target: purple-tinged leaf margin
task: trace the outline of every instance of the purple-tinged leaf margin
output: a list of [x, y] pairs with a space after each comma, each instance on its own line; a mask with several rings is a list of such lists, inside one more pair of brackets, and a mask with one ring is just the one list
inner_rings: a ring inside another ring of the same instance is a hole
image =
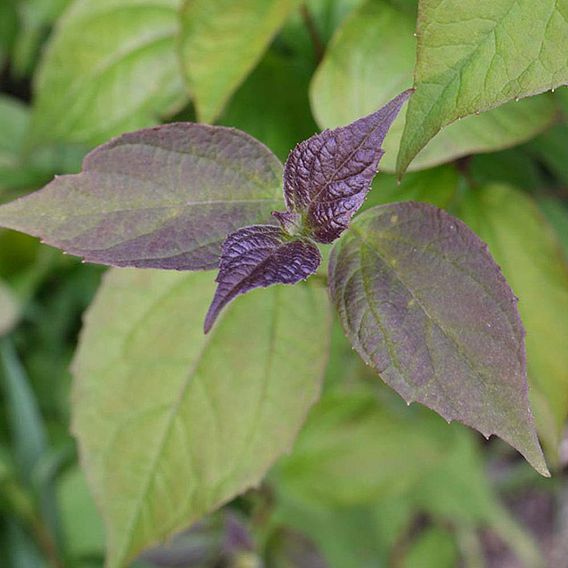
[[275, 284], [294, 284], [307, 278], [316, 271], [321, 261], [321, 257], [317, 246], [305, 238], [290, 239], [280, 228], [268, 225], [258, 225], [243, 228], [229, 235], [223, 246], [219, 272], [216, 281], [218, 285], [214, 298], [205, 319], [204, 330], [207, 334], [221, 310], [236, 297], [258, 287], [265, 287]]
[[375, 207], [358, 217], [332, 251], [329, 268], [330, 292], [343, 326], [352, 344], [367, 364], [371, 366], [409, 403], [417, 401], [433, 409], [449, 421], [458, 420], [478, 430], [487, 437], [495, 433], [520, 451], [538, 472], [549, 475], [537, 437], [528, 399], [524, 331], [517, 309], [517, 300], [483, 242], [462, 222], [430, 204], [407, 202]]
[[413, 90], [411, 89], [402, 93], [377, 111], [346, 126], [321, 132], [302, 142], [291, 153], [284, 167], [284, 195], [288, 211], [302, 214], [316, 241], [323, 243], [332, 243], [346, 229], [353, 215], [361, 206], [367, 194], [383, 153], [381, 146], [390, 127]]
[[99, 147], [86, 156], [81, 174], [57, 177], [43, 189], [0, 207], [0, 225], [40, 237], [46, 243], [91, 262], [117, 266], [186, 270], [212, 269], [217, 266], [222, 243], [229, 233], [245, 225], [272, 222], [271, 212], [282, 205], [281, 190], [282, 164], [265, 146], [250, 136], [236, 129], [189, 123], [173, 123], [125, 134]]

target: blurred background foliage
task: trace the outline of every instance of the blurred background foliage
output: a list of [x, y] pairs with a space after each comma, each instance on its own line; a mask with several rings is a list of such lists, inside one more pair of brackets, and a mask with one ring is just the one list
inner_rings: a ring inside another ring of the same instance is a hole
[[[291, 454], [282, 458], [260, 488], [241, 497], [166, 544], [139, 557], [136, 567], [303, 567], [361, 568], [385, 566], [414, 568], [568, 566], [568, 439], [565, 434], [568, 394], [568, 93], [561, 89], [465, 119], [446, 128], [418, 156], [399, 186], [393, 173], [380, 173], [365, 206], [408, 199], [429, 201], [462, 217], [488, 244], [518, 297], [526, 329], [531, 399], [553, 478], [543, 480], [510, 448], [496, 439], [486, 440], [457, 424], [449, 425], [422, 407], [408, 407], [359, 361], [336, 323], [323, 397], [312, 412]], [[57, 174], [78, 172], [84, 153], [113, 135], [160, 122], [199, 119], [242, 128], [268, 145], [283, 161], [294, 144], [320, 129], [346, 123], [377, 108], [411, 84], [415, 53], [414, 22], [417, 4], [411, 0], [341, 0], [212, 2], [167, 0], [0, 0], [0, 203], [39, 188]], [[0, 566], [96, 568], [104, 564], [104, 532], [79, 465], [74, 441], [69, 431], [69, 365], [85, 308], [89, 305], [104, 269], [80, 263], [19, 234], [0, 230]], [[393, 172], [404, 115], [386, 143], [384, 170]]]

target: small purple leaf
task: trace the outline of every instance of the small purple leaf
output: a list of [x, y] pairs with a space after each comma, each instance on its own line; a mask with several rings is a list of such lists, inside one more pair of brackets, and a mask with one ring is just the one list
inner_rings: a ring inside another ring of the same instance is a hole
[[271, 211], [282, 205], [281, 192], [282, 164], [262, 143], [235, 129], [188, 123], [174, 123], [125, 134], [97, 148], [86, 157], [80, 174], [57, 177], [43, 189], [0, 207], [0, 225], [41, 237], [44, 242], [92, 262], [111, 265], [182, 270], [197, 270], [217, 267], [222, 243], [229, 233], [245, 225], [271, 221]]
[[258, 225], [240, 229], [230, 235], [223, 245], [219, 273], [216, 279], [218, 286], [213, 300], [205, 319], [204, 329], [207, 334], [223, 307], [239, 295], [258, 287], [266, 287], [276, 283], [293, 284], [305, 279], [316, 271], [321, 261], [321, 257], [318, 248], [310, 241], [302, 238], [290, 239], [280, 228], [267, 225]]
[[433, 409], [449, 421], [458, 420], [488, 436], [496, 434], [519, 450], [540, 474], [548, 475], [529, 406], [525, 357], [524, 330], [517, 310], [516, 299], [484, 243], [462, 222], [430, 204], [407, 202], [375, 207], [359, 216], [333, 250], [329, 267], [330, 292], [343, 326], [354, 347], [367, 364], [375, 368], [382, 378], [408, 402], [417, 401]]
[[352, 216], [361, 206], [367, 194], [383, 153], [381, 146], [390, 127], [413, 89], [402, 93], [376, 112], [358, 120], [349, 125], [332, 130], [326, 130], [302, 142], [291, 152], [284, 169], [284, 193], [288, 211], [303, 214], [307, 226], [317, 242], [332, 243], [346, 229]]

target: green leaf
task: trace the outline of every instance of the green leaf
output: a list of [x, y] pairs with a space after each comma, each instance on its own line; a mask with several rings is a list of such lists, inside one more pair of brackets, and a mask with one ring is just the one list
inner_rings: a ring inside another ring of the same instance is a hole
[[58, 504], [61, 516], [61, 523], [67, 551], [74, 559], [84, 556], [102, 556], [104, 551], [104, 536], [102, 522], [97, 511], [83, 474], [76, 465], [58, 479], [57, 492]]
[[411, 200], [425, 202], [447, 209], [457, 196], [460, 179], [457, 169], [451, 166], [442, 166], [423, 171], [410, 173], [399, 182], [395, 175], [383, 174], [375, 177], [372, 190], [369, 194], [362, 208], [363, 211], [381, 204]]
[[297, 6], [299, 0], [185, 0], [181, 12], [181, 28], [179, 46], [182, 65], [185, 71], [189, 88], [193, 96], [199, 120], [203, 122], [213, 122], [219, 115], [230, 97], [256, 64], [292, 9]]
[[568, 65], [565, 54], [568, 49], [568, 0], [434, 0], [420, 0], [417, 24], [417, 62], [414, 75], [416, 91], [410, 102], [397, 165], [398, 172], [403, 173], [416, 155], [442, 128], [460, 118], [490, 109], [511, 100], [529, 96], [549, 90], [568, 82]]
[[1, 336], [9, 332], [17, 322], [19, 314], [19, 309], [15, 297], [8, 287], [0, 280], [0, 336]]
[[461, 205], [460, 215], [477, 234], [487, 242], [491, 251], [515, 293], [519, 296], [519, 309], [527, 334], [528, 375], [532, 389], [530, 393], [539, 432], [551, 459], [557, 462], [557, 454], [564, 422], [568, 414], [568, 321], [568, 268], [557, 239], [536, 206], [528, 196], [506, 185], [490, 185], [469, 192]]
[[34, 468], [45, 453], [47, 448], [47, 435], [34, 393], [30, 386], [28, 378], [11, 341], [7, 338], [2, 338], [0, 342], [0, 354], [4, 379], [4, 389], [5, 395], [9, 402], [10, 414], [10, 424], [13, 438], [13, 442], [21, 472], [24, 478], [30, 481]]
[[[348, 123], [379, 108], [396, 94], [411, 86], [415, 59], [414, 19], [407, 10], [399, 9], [384, 0], [369, 0], [350, 17], [337, 32], [313, 80], [311, 92], [312, 109], [320, 127], [331, 128]], [[459, 122], [445, 129], [429, 143], [410, 165], [413, 170], [428, 168], [471, 153], [486, 152], [509, 147], [529, 139], [549, 125], [554, 118], [555, 106], [548, 97], [539, 97], [510, 105]], [[392, 172], [396, 169], [396, 158], [405, 121], [403, 112], [393, 125], [384, 143], [385, 155], [381, 163], [381, 169]]]
[[18, 22], [16, 4], [14, 0], [6, 0], [0, 3], [0, 67], [4, 66], [4, 59], [9, 56], [12, 50], [14, 41], [17, 35], [18, 27]]
[[28, 124], [28, 111], [26, 106], [16, 99], [8, 96], [0, 95], [0, 192], [14, 184], [11, 180], [26, 176], [26, 172], [22, 172], [21, 155], [24, 138]]
[[548, 221], [554, 229], [564, 252], [565, 258], [568, 259], [568, 204], [554, 197], [542, 197], [538, 200], [538, 204]]
[[111, 270], [87, 316], [75, 362], [74, 413], [73, 422], [87, 476], [106, 525], [109, 568], [123, 567], [136, 553], [174, 533], [260, 481], [269, 466], [290, 447], [307, 412], [318, 395], [328, 353], [330, 325], [326, 292], [311, 285], [279, 286], [254, 291], [231, 304], [208, 337], [202, 334], [202, 320], [215, 287], [212, 273], [181, 273], [161, 271]]
[[484, 185], [488, 183], [503, 182], [530, 191], [536, 190], [545, 186], [546, 182], [543, 177], [539, 164], [528, 155], [525, 148], [521, 147], [488, 154], [476, 155], [466, 164], [467, 172], [473, 182], [478, 185]]
[[154, 124], [160, 117], [171, 113], [187, 100], [179, 70], [175, 47], [175, 39], [178, 28], [178, 0], [97, 0], [77, 0], [58, 22], [37, 74], [36, 97], [32, 119], [31, 144], [38, 145], [45, 141], [56, 140], [79, 142], [95, 145], [123, 132]]
[[448, 530], [435, 527], [431, 527], [426, 529], [415, 539], [404, 558], [402, 565], [405, 568], [453, 568], [460, 565], [458, 552], [455, 539]]
[[265, 144], [283, 161], [287, 158], [292, 148], [299, 142], [311, 136], [318, 130], [309, 110], [308, 91], [310, 73], [298, 65], [296, 61], [275, 51], [269, 51], [267, 55], [235, 94], [226, 110], [219, 120], [219, 124], [235, 127], [245, 131]]
[[528, 152], [537, 158], [558, 178], [562, 184], [568, 184], [568, 125], [565, 123], [560, 123], [555, 125], [527, 144], [526, 148]]
[[277, 478], [280, 484], [302, 501], [332, 506], [345, 506], [362, 505], [393, 494], [400, 494], [410, 489], [445, 457], [452, 444], [453, 434], [437, 417], [414, 413], [401, 413], [385, 404], [368, 392], [339, 392], [328, 393], [312, 411], [291, 455], [283, 460], [277, 469]]
[[49, 28], [60, 16], [72, 0], [17, 0], [17, 6], [20, 25], [20, 29], [15, 42], [12, 60], [12, 69], [15, 76], [19, 78], [31, 74], [40, 50], [41, 45], [44, 40]]
[[463, 223], [431, 205], [415, 202], [407, 202], [376, 207], [359, 216], [333, 250], [329, 266], [330, 293], [348, 337], [365, 362], [374, 368], [384, 380], [408, 402], [417, 401], [436, 411], [448, 420], [457, 420], [477, 429], [486, 436], [496, 434], [518, 449], [542, 475], [548, 474], [537, 438], [529, 405], [524, 348], [524, 332], [516, 306], [516, 300], [499, 269], [487, 251], [486, 245]]

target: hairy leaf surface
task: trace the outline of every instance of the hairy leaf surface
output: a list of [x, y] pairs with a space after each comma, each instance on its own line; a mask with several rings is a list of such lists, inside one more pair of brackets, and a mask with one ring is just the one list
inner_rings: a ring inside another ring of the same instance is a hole
[[117, 266], [187, 270], [213, 268], [217, 266], [221, 245], [227, 234], [244, 225], [271, 220], [270, 212], [281, 205], [280, 193], [282, 166], [276, 157], [264, 146], [246, 134], [232, 129], [187, 123], [175, 123], [124, 135], [96, 149], [85, 158], [82, 174], [58, 177], [42, 190], [0, 207], [0, 225], [41, 237], [47, 243], [89, 261]]
[[180, 51], [181, 61], [186, 73], [189, 88], [194, 98], [199, 120], [203, 122], [213, 122], [221, 112], [230, 97], [258, 61], [291, 10], [297, 6], [299, 0], [185, 0], [181, 13]]
[[85, 0], [77, 0], [58, 22], [37, 74], [36, 88], [37, 96], [34, 107], [31, 142], [35, 144], [47, 140], [62, 140], [98, 144], [117, 134], [155, 124], [159, 117], [180, 107], [187, 99], [176, 56], [175, 37], [177, 33], [179, 0]]
[[523, 193], [505, 185], [492, 184], [468, 193], [460, 207], [460, 215], [488, 244], [491, 252], [501, 267], [515, 293], [519, 296], [519, 310], [527, 332], [527, 360], [532, 402], [539, 431], [551, 458], [556, 461], [565, 421], [568, 414], [568, 321], [568, 267], [557, 239], [532, 200]]
[[[315, 118], [320, 126], [330, 128], [346, 124], [384, 104], [399, 91], [412, 86], [416, 56], [415, 19], [402, 4], [398, 7], [384, 0], [367, 0], [338, 30], [312, 82], [311, 101]], [[555, 106], [548, 97], [538, 97], [506, 105], [483, 114], [464, 119], [445, 128], [429, 142], [410, 164], [409, 169], [416, 170], [428, 168], [471, 153], [486, 152], [508, 147], [527, 140], [547, 127], [554, 120]], [[393, 172], [396, 168], [396, 159], [407, 112], [403, 112], [394, 123], [384, 142], [385, 155], [381, 163], [382, 170]]]
[[440, 129], [459, 118], [495, 107], [513, 99], [533, 95], [559, 86], [568, 82], [568, 63], [565, 54], [568, 49], [568, 0], [420, 0], [417, 24], [417, 62], [415, 72], [416, 95], [409, 106], [397, 167], [399, 172], [403, 173], [413, 158]]
[[305, 279], [316, 271], [321, 261], [321, 257], [317, 246], [307, 239], [300, 238], [291, 240], [280, 228], [268, 225], [257, 225], [240, 229], [231, 234], [223, 244], [219, 271], [216, 281], [218, 285], [214, 298], [205, 319], [204, 330], [208, 333], [223, 307], [238, 296], [258, 287], [265, 287], [275, 284], [294, 284]]
[[207, 303], [214, 291], [213, 274], [158, 271], [111, 270], [89, 312], [74, 365], [75, 384], [73, 425], [86, 472], [106, 526], [109, 568], [124, 567], [139, 551], [173, 534], [251, 486], [256, 485], [276, 458], [290, 447], [307, 412], [318, 395], [329, 349], [329, 304], [324, 290], [305, 284], [292, 287], [279, 286], [253, 291], [227, 307], [209, 336], [203, 334], [202, 323]]
[[301, 214], [316, 240], [323, 243], [334, 242], [347, 227], [352, 216], [361, 206], [369, 190], [383, 152], [381, 145], [392, 123], [411, 94], [409, 90], [400, 94], [379, 110], [344, 127], [324, 131], [302, 142], [291, 152], [284, 169], [284, 196], [289, 211]]
[[329, 265], [331, 294], [344, 328], [356, 350], [407, 402], [417, 401], [431, 408], [448, 420], [459, 420], [487, 435], [496, 434], [518, 449], [539, 472], [548, 474], [537, 438], [529, 405], [525, 363], [524, 332], [516, 307], [516, 299], [484, 244], [465, 224], [429, 204], [407, 202], [377, 207], [361, 215], [334, 249]]

